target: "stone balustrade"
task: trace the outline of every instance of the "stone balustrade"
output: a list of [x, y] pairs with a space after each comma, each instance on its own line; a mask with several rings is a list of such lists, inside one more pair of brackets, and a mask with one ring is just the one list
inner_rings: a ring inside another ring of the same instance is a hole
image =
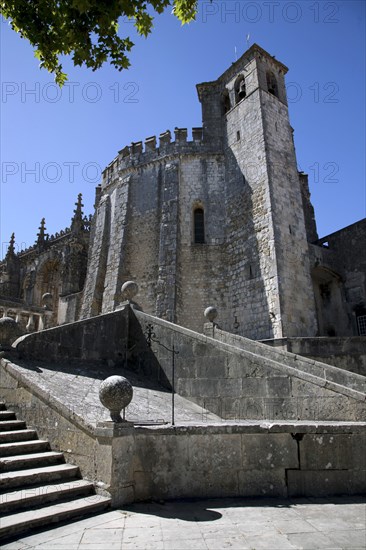
[[35, 332], [48, 328], [52, 325], [50, 323], [53, 311], [40, 308], [27, 308], [22, 305], [18, 306], [13, 306], [9, 307], [5, 306], [0, 306], [0, 318], [10, 317], [18, 323], [21, 330], [28, 333]]

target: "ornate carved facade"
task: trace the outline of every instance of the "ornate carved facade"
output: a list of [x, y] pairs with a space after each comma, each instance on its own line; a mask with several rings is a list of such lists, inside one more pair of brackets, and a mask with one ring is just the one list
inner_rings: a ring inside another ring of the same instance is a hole
[[90, 233], [90, 219], [83, 216], [81, 198], [79, 194], [70, 227], [51, 236], [46, 233], [45, 220], [42, 218], [35, 245], [15, 255], [15, 234], [11, 236], [8, 251], [4, 260], [0, 265], [0, 315], [13, 317], [18, 321], [22, 329], [28, 331], [37, 330], [62, 323], [75, 320], [78, 315], [83, 287], [85, 281], [88, 249]]

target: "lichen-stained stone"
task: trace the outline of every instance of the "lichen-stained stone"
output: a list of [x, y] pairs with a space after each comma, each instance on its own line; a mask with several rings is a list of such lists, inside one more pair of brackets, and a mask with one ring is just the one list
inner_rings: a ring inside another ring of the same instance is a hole
[[189, 439], [189, 456], [188, 465], [190, 469], [200, 469], [208, 457], [212, 456], [212, 469], [218, 473], [226, 469], [231, 470], [240, 469], [242, 461], [242, 452], [240, 435], [236, 434], [228, 434], [224, 436], [207, 434], [198, 436], [192, 435]]
[[354, 470], [366, 470], [366, 434], [351, 434], [305, 434], [300, 442], [300, 458], [302, 470], [340, 470], [350, 468], [351, 465]]
[[242, 451], [242, 468], [250, 470], [275, 470], [281, 468], [299, 468], [297, 444], [296, 440], [292, 438], [291, 434], [243, 434], [241, 439]]

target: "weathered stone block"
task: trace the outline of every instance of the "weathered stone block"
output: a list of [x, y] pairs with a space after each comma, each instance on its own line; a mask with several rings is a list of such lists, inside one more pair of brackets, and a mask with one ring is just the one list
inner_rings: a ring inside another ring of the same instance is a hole
[[234, 497], [240, 495], [239, 480], [240, 472], [232, 468], [230, 462], [228, 462], [228, 469], [218, 471], [214, 469], [202, 472], [202, 474], [205, 478], [205, 488], [206, 498]]
[[242, 380], [242, 397], [266, 397], [266, 378], [260, 378], [244, 377]]
[[266, 380], [266, 393], [268, 397], [279, 397], [281, 398], [290, 396], [291, 379], [287, 376], [281, 376], [277, 377], [271, 377]]
[[142, 471], [134, 470], [134, 479], [135, 485], [134, 489], [135, 495], [135, 501], [144, 500], [149, 500], [152, 494], [155, 494], [152, 489], [153, 486], [151, 476], [151, 471]]
[[153, 498], [160, 498], [164, 499], [171, 498], [207, 498], [206, 480], [205, 478], [207, 471], [199, 470], [191, 470], [185, 467], [179, 468], [181, 469], [166, 470], [162, 468], [158, 471], [153, 472], [151, 478], [151, 494], [157, 495]]
[[190, 379], [178, 378], [180, 379], [176, 380], [176, 385], [175, 383], [177, 393], [183, 396], [192, 396], [191, 384], [192, 380]]
[[340, 470], [345, 469], [366, 470], [366, 434], [305, 434], [303, 438], [299, 443], [300, 458], [301, 468], [305, 470]]
[[191, 435], [189, 439], [189, 459], [188, 463], [190, 469], [201, 469], [203, 464], [210, 462], [210, 470], [222, 476], [222, 472], [226, 470], [236, 470], [240, 468], [242, 460], [241, 455], [241, 440], [240, 435], [234, 434], [226, 434], [224, 435]]
[[196, 361], [196, 369], [198, 378], [226, 378], [226, 358], [220, 355], [221, 356], [216, 356], [204, 358], [200, 357], [198, 361]]
[[272, 420], [299, 420], [298, 405], [296, 400], [289, 397], [283, 398], [284, 399], [278, 398], [266, 397], [264, 400], [264, 410], [265, 418]]
[[218, 382], [218, 393], [221, 398], [231, 397], [229, 398], [241, 397], [242, 393], [241, 380], [229, 379], [220, 379]]
[[219, 390], [218, 381], [214, 379], [212, 380], [208, 378], [206, 379], [193, 379], [191, 382], [191, 394], [193, 398], [198, 396], [202, 398], [220, 396]]
[[222, 418], [229, 420], [237, 420], [237, 421], [241, 420], [241, 410], [240, 408], [241, 402], [240, 398], [226, 398], [222, 405], [221, 414]]
[[314, 400], [312, 406], [316, 407], [317, 413], [317, 419], [341, 421], [346, 418], [350, 420], [359, 421], [364, 421], [366, 418], [366, 405], [364, 401], [359, 401], [348, 399], [346, 396], [338, 394], [334, 392], [330, 392], [331, 397], [324, 397], [320, 399]]
[[339, 470], [310, 471], [306, 470], [290, 470], [287, 472], [288, 486], [288, 496], [292, 497], [299, 496], [312, 496], [316, 497], [327, 496], [364, 494], [366, 491], [366, 470], [357, 471]]
[[292, 438], [290, 434], [242, 434], [241, 438], [242, 442], [242, 469], [247, 470], [259, 469], [266, 470], [275, 470], [279, 468], [289, 469], [299, 467], [296, 441]]
[[301, 379], [293, 377], [291, 380], [291, 394], [295, 397], [304, 397], [308, 398], [310, 396], [315, 396], [319, 398], [329, 395], [329, 390]]
[[138, 436], [136, 447], [136, 462], [140, 462], [141, 468], [155, 472], [159, 472], [163, 463], [165, 469], [173, 471], [177, 463], [188, 464], [189, 459], [188, 442], [186, 437], [179, 437], [176, 435], [160, 435], [157, 439], [153, 434], [150, 436]]
[[240, 405], [240, 420], [264, 419], [265, 417], [264, 399], [260, 397], [252, 398], [242, 398]]
[[285, 472], [283, 469], [275, 469], [271, 471], [264, 471], [260, 469], [254, 469], [252, 470], [241, 470], [239, 473], [239, 495], [244, 497], [257, 496], [282, 497], [287, 497], [287, 488]]

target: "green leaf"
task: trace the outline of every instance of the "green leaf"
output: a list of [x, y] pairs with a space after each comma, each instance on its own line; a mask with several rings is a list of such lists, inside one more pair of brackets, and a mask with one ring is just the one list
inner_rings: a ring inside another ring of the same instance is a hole
[[[139, 35], [147, 37], [153, 30], [153, 21], [152, 10], [159, 14], [171, 4], [171, 0], [39, 0], [32, 2], [25, 0], [5, 0], [0, 2], [0, 12], [4, 18], [9, 20], [13, 30], [35, 47], [34, 55], [40, 62], [40, 67], [54, 74], [56, 82], [62, 87], [68, 77], [63, 71], [58, 58], [63, 55], [70, 55], [75, 66], [86, 66], [94, 70], [109, 62], [119, 71], [126, 69], [131, 65], [125, 52], [131, 51], [133, 44], [129, 37], [119, 38], [118, 33], [118, 18], [123, 17], [132, 18]], [[189, 22], [195, 17], [197, 10], [197, 0], [173, 0], [173, 14], [184, 24]]]

